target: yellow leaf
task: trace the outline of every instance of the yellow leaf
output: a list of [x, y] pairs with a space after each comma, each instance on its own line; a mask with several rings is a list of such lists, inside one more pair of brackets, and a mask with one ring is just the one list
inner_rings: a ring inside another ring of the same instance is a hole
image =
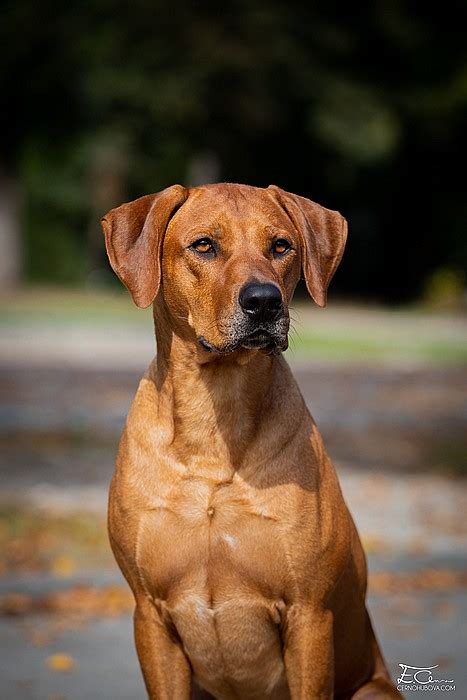
[[57, 653], [50, 656], [46, 659], [46, 664], [48, 667], [50, 669], [57, 672], [68, 672], [74, 669], [75, 665], [74, 659], [69, 655], [65, 653]]
[[361, 539], [365, 552], [368, 554], [378, 553], [387, 550], [387, 544], [384, 540], [377, 536], [363, 535]]
[[52, 561], [51, 568], [53, 573], [58, 576], [65, 577], [70, 575], [75, 572], [76, 566], [75, 561], [71, 557], [64, 555], [59, 555]]

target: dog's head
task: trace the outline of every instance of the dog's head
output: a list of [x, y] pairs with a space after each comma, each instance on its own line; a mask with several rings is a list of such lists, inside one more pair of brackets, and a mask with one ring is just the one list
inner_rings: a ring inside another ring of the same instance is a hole
[[158, 293], [162, 294], [174, 328], [209, 353], [227, 353], [243, 348], [256, 348], [268, 353], [286, 350], [289, 325], [288, 307], [302, 270], [310, 294], [319, 306], [325, 306], [327, 288], [343, 254], [347, 232], [346, 220], [338, 213], [324, 208], [308, 199], [286, 192], [275, 186], [265, 189], [233, 184], [218, 184], [187, 189], [177, 184], [159, 193], [145, 196], [110, 211], [102, 220], [110, 264], [139, 307], [150, 306]]

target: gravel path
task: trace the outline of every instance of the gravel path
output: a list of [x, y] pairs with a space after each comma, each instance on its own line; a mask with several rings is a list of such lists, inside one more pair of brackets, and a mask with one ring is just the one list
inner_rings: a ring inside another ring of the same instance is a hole
[[[2, 684], [2, 697], [18, 700], [94, 700], [99, 697], [108, 700], [144, 700], [145, 694], [132, 639], [132, 621], [129, 615], [112, 618], [90, 619], [71, 624], [42, 615], [33, 615], [26, 618], [0, 619], [0, 676]], [[454, 680], [457, 689], [448, 696], [464, 699], [467, 686], [467, 669], [465, 663], [466, 638], [465, 627], [461, 623], [467, 617], [467, 594], [465, 590], [436, 591], [370, 595], [368, 603], [391, 674], [395, 681], [400, 671], [399, 663], [421, 666], [438, 666], [443, 678]], [[72, 659], [73, 666], [67, 673], [50, 670], [48, 660], [55, 653], [65, 654]], [[431, 692], [427, 695], [434, 700], [446, 696], [446, 693]], [[48, 591], [53, 582], [49, 581], [45, 585]], [[406, 693], [406, 698], [417, 694]], [[94, 580], [90, 576], [84, 580]]]
[[[438, 666], [443, 678], [453, 678], [457, 688], [452, 697], [467, 697], [466, 635], [467, 589], [456, 578], [450, 583], [449, 572], [466, 571], [467, 512], [467, 369], [454, 366], [445, 368], [403, 364], [342, 365], [295, 362], [295, 373], [338, 470], [343, 490], [364, 542], [373, 578], [369, 604], [394, 679], [401, 664]], [[153, 352], [152, 330], [139, 325], [122, 327], [44, 326], [12, 323], [0, 343], [0, 504], [32, 506], [45, 514], [85, 511], [104, 514], [118, 437], [141, 371]], [[32, 614], [16, 617], [0, 617], [0, 678], [2, 697], [23, 700], [143, 699], [145, 695], [133, 647], [131, 616], [87, 618], [73, 624], [58, 615]], [[25, 591], [36, 596], [81, 582], [99, 586], [122, 582], [115, 568], [98, 571], [79, 571], [68, 577], [16, 572], [0, 577], [0, 594]], [[371, 314], [337, 316], [320, 319], [320, 324], [361, 323], [363, 333], [389, 334], [410, 321], [395, 317], [382, 331]], [[68, 672], [52, 671], [46, 660], [56, 652], [69, 654], [74, 664]], [[464, 334], [449, 320], [437, 325], [440, 335]], [[388, 586], [377, 576], [381, 573], [408, 577]], [[446, 697], [446, 693], [430, 692], [428, 698]], [[421, 321], [417, 333], [429, 332]]]

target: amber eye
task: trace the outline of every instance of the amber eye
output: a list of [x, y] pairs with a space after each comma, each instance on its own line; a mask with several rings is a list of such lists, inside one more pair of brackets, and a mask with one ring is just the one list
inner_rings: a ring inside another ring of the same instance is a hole
[[204, 254], [214, 252], [214, 248], [213, 243], [210, 238], [206, 237], [197, 240], [190, 246], [199, 253]]
[[273, 254], [279, 256], [284, 254], [291, 248], [291, 244], [285, 239], [278, 239], [273, 242], [272, 249]]

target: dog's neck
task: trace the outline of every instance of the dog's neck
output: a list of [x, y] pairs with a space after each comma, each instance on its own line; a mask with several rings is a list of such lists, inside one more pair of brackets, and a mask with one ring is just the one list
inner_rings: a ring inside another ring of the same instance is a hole
[[150, 370], [150, 376], [158, 391], [158, 399], [172, 415], [171, 446], [184, 462], [189, 461], [198, 469], [215, 471], [220, 463], [234, 469], [239, 468], [247, 451], [251, 452], [258, 433], [265, 434], [265, 424], [270, 426], [266, 432], [275, 429], [271, 419], [276, 411], [282, 383], [277, 377], [290, 372], [283, 358], [266, 355], [254, 350], [244, 350], [224, 356], [212, 355], [197, 346], [196, 342], [176, 332], [166, 306], [158, 303], [154, 310], [154, 316], [157, 344], [157, 356]]

